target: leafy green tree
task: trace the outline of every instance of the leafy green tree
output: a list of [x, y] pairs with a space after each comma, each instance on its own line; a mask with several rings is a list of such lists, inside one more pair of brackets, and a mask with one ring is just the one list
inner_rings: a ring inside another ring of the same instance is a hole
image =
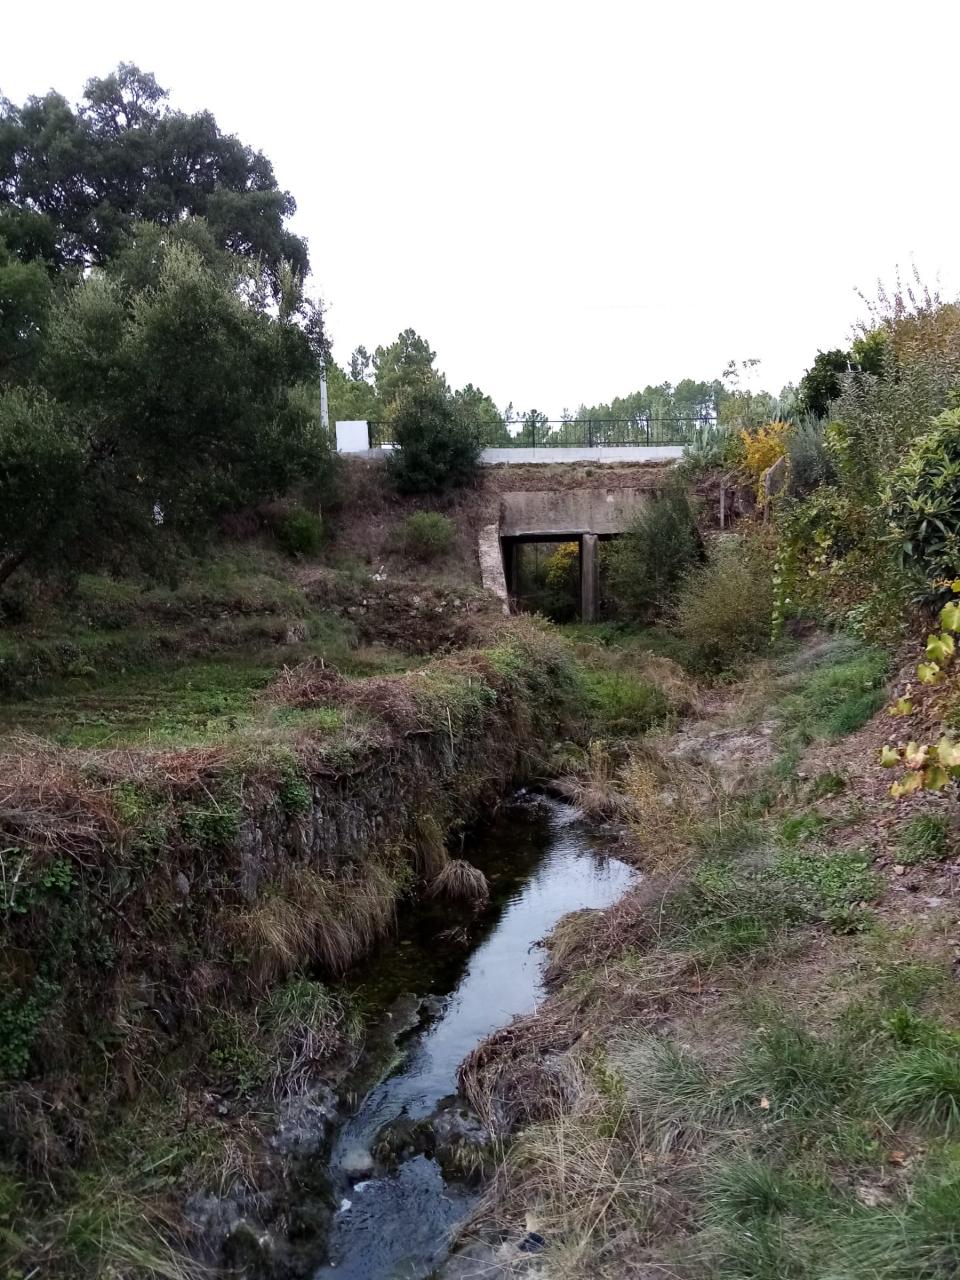
[[850, 354], [838, 348], [827, 352], [818, 351], [812, 366], [805, 373], [799, 384], [799, 397], [802, 410], [821, 419], [827, 415], [831, 402], [837, 399], [843, 387], [843, 378], [850, 368]]
[[[668, 426], [673, 434], [687, 432], [692, 438], [695, 432], [694, 422], [715, 422], [725, 391], [720, 380], [704, 381], [684, 379], [674, 387], [670, 382], [648, 387], [607, 403], [588, 407], [581, 405], [574, 420], [579, 424], [590, 423], [592, 436], [598, 440], [641, 440], [649, 437], [656, 441], [664, 426]], [[584, 437], [582, 424], [575, 436], [578, 442]], [[575, 433], [563, 431], [562, 435], [574, 438]]]
[[330, 422], [358, 420], [377, 421], [382, 416], [376, 392], [372, 385], [364, 379], [351, 377], [336, 363], [331, 362], [326, 365]]
[[372, 357], [363, 345], [359, 345], [351, 355], [349, 371], [348, 375], [351, 380], [357, 382], [367, 380], [372, 368]]
[[221, 131], [210, 112], [186, 114], [170, 107], [167, 93], [150, 74], [123, 62], [113, 74], [87, 82], [82, 101], [75, 109], [57, 92], [29, 98], [21, 107], [0, 99], [0, 208], [44, 218], [52, 229], [57, 264], [85, 267], [106, 263], [138, 220], [173, 226], [187, 216], [204, 216], [218, 245], [237, 255], [261, 258], [275, 278], [286, 261], [303, 277], [309, 269], [306, 243], [287, 229], [286, 221], [295, 211], [295, 201], [278, 186], [268, 158]]
[[[12, 523], [4, 526], [0, 562], [10, 572], [52, 542], [59, 542], [63, 566], [155, 556], [161, 540], [199, 541], [222, 513], [283, 493], [295, 478], [321, 470], [328, 457], [313, 397], [300, 392], [317, 368], [308, 333], [290, 319], [280, 319], [238, 287], [238, 264], [224, 251], [207, 261], [193, 243], [171, 243], [159, 251], [152, 278], [142, 287], [131, 287], [123, 266], [93, 273], [51, 308], [38, 375], [48, 395], [7, 399], [3, 463], [19, 495], [38, 485], [44, 458], [49, 460], [51, 491], [62, 497], [38, 502], [28, 525], [35, 546], [17, 543]], [[74, 469], [67, 498], [57, 478], [66, 470], [66, 459]], [[37, 445], [28, 442], [30, 423], [36, 423]], [[75, 532], [69, 542], [57, 532], [69, 525]]]
[[546, 447], [550, 434], [547, 415], [536, 409], [531, 409], [522, 415], [522, 427], [516, 439], [517, 444], [523, 447]]
[[621, 611], [634, 620], [647, 621], [661, 612], [673, 599], [684, 576], [702, 556], [702, 549], [689, 498], [682, 484], [674, 481], [661, 493], [654, 496], [640, 512], [627, 531], [604, 548], [605, 589], [613, 598]]
[[434, 368], [435, 353], [426, 341], [411, 328], [401, 332], [392, 344], [377, 347], [372, 358], [375, 388], [381, 411], [386, 414], [396, 405], [403, 394], [409, 391], [417, 391], [435, 385], [446, 391], [446, 379]]
[[486, 448], [509, 442], [509, 434], [501, 418], [499, 410], [491, 398], [472, 384], [469, 384], [453, 393], [454, 406], [464, 422], [472, 422], [475, 430]]
[[29, 558], [42, 565], [55, 560], [75, 534], [79, 517], [85, 459], [82, 444], [65, 424], [54, 402], [42, 392], [14, 388], [0, 392], [0, 493], [0, 586]]
[[45, 317], [51, 300], [53, 287], [49, 271], [40, 260], [22, 261], [12, 252], [3, 236], [3, 225], [0, 221], [0, 386], [26, 380], [32, 371], [40, 347]]
[[436, 494], [471, 483], [476, 477], [482, 445], [476, 419], [463, 413], [461, 407], [439, 382], [435, 380], [403, 390], [390, 416], [391, 436], [397, 447], [390, 460], [397, 491], [406, 494]]
[[851, 350], [852, 358], [859, 371], [878, 378], [885, 376], [887, 369], [887, 359], [888, 355], [886, 337], [883, 329], [878, 327], [864, 332], [853, 342]]

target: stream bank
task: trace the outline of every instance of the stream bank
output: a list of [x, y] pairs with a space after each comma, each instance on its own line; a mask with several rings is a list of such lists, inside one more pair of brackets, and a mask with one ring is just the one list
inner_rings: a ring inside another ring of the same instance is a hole
[[483, 1119], [457, 1093], [458, 1064], [493, 1030], [534, 1009], [544, 995], [542, 938], [570, 911], [608, 906], [630, 889], [638, 874], [613, 855], [590, 821], [570, 805], [539, 794], [521, 793], [467, 835], [462, 853], [488, 877], [490, 900], [479, 908], [424, 905], [405, 914], [397, 932], [342, 984], [343, 997], [365, 1013], [364, 1051], [334, 1089], [313, 1087], [289, 1100], [271, 1144], [287, 1165], [281, 1198], [194, 1202], [195, 1221], [211, 1261], [223, 1255], [249, 1277], [361, 1280], [426, 1280], [447, 1257], [453, 1232], [476, 1206], [479, 1186], [499, 1160], [499, 1147]]
[[[195, 1231], [179, 1215], [185, 1190], [234, 1185], [257, 1210], [284, 1179], [282, 1152], [263, 1154], [258, 1134], [304, 1074], [341, 1076], [356, 1052], [357, 1020], [330, 982], [393, 930], [397, 910], [444, 881], [446, 837], [542, 765], [544, 747], [573, 733], [582, 708], [578, 671], [567, 646], [548, 629], [520, 620], [503, 624], [486, 650], [461, 652], [399, 676], [347, 679], [319, 662], [285, 673], [266, 690], [254, 721], [227, 741], [185, 748], [67, 749], [44, 743], [0, 757], [2, 872], [0, 1032], [0, 1182], [5, 1266], [29, 1274], [41, 1261], [50, 1275], [76, 1276], [136, 1251], [143, 1274], [191, 1276]], [[106, 1217], [78, 1254], [75, 1225], [103, 1211]]]
[[[644, 742], [641, 764], [656, 788], [638, 787], [636, 763], [594, 770], [595, 805], [630, 816], [652, 832], [643, 881], [606, 910], [567, 917], [548, 939], [547, 998], [534, 1013], [489, 1036], [460, 1070], [465, 1096], [502, 1137], [508, 1153], [468, 1236], [441, 1273], [443, 1280], [547, 1275], [553, 1280], [784, 1280], [876, 1280], [879, 1276], [949, 1280], [960, 1268], [960, 1132], [956, 1120], [960, 1039], [956, 897], [943, 888], [960, 873], [957, 817], [938, 795], [921, 797], [906, 810], [890, 798], [876, 748], [889, 732], [882, 656], [852, 638], [815, 636], [772, 661], [755, 662], [742, 679], [701, 699], [701, 721]], [[533, 1231], [537, 1253], [521, 1247]]]

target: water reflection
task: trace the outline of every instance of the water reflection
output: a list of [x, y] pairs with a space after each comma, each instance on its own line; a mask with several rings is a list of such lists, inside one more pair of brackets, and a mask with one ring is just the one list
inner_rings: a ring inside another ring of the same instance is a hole
[[[352, 1186], [343, 1169], [355, 1169], [384, 1125], [402, 1116], [417, 1118], [430, 1115], [440, 1100], [454, 1091], [457, 1066], [481, 1040], [515, 1016], [532, 1010], [542, 995], [543, 952], [535, 945], [567, 912], [586, 907], [602, 908], [616, 901], [630, 885], [636, 873], [618, 859], [600, 856], [595, 840], [578, 811], [559, 802], [540, 798], [511, 808], [470, 841], [463, 854], [483, 869], [491, 881], [492, 901], [466, 948], [450, 943], [459, 921], [449, 908], [428, 910], [375, 958], [357, 985], [365, 998], [385, 1005], [403, 990], [445, 997], [437, 1015], [407, 1044], [405, 1057], [394, 1073], [370, 1091], [341, 1132], [332, 1156], [331, 1171], [344, 1207], [335, 1220], [329, 1264], [316, 1273], [316, 1278], [337, 1276], [342, 1280], [416, 1280], [428, 1276], [445, 1254], [448, 1227], [467, 1211], [470, 1197], [444, 1183], [436, 1163], [421, 1156], [402, 1165], [395, 1174], [363, 1180]], [[460, 938], [469, 918], [459, 918]]]

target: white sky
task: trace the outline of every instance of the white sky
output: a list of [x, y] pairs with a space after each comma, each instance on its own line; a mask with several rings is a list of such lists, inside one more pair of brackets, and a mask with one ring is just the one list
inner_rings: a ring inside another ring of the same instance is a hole
[[854, 292], [913, 264], [950, 294], [960, 280], [957, 63], [960, 6], [953, 2], [681, 0], [414, 0], [255, 4], [170, 0], [160, 5], [56, 1], [5, 9], [0, 54], [0, 90], [16, 102], [52, 86], [76, 100], [85, 80], [127, 60], [153, 71], [181, 109], [210, 108], [222, 127], [265, 151], [300, 205], [294, 227], [309, 238], [315, 286], [325, 300], [337, 358], [344, 363], [357, 342], [372, 348], [411, 325], [428, 338], [453, 385], [473, 381], [504, 404], [558, 413], [669, 379], [717, 377], [729, 358], [760, 357], [759, 382], [773, 391], [800, 375], [818, 348], [844, 343], [861, 308]]

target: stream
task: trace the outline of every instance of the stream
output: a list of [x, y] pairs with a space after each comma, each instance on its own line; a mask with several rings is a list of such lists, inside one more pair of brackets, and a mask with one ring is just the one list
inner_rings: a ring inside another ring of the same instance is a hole
[[465, 1183], [446, 1180], [437, 1161], [426, 1154], [402, 1149], [396, 1159], [385, 1160], [383, 1134], [409, 1131], [419, 1121], [447, 1118], [455, 1107], [456, 1067], [481, 1040], [517, 1015], [531, 1011], [543, 996], [543, 951], [535, 945], [567, 913], [584, 907], [603, 908], [615, 902], [632, 884], [637, 874], [621, 860], [602, 854], [602, 846], [578, 810], [545, 796], [520, 796], [467, 841], [462, 854], [486, 873], [491, 885], [491, 903], [478, 916], [443, 905], [417, 912], [351, 981], [353, 992], [389, 1020], [405, 995], [414, 1026], [397, 1040], [398, 1055], [388, 1075], [363, 1093], [339, 1130], [329, 1161], [335, 1212], [327, 1262], [313, 1273], [316, 1280], [426, 1280], [448, 1256], [451, 1229], [470, 1212], [476, 1193]]

